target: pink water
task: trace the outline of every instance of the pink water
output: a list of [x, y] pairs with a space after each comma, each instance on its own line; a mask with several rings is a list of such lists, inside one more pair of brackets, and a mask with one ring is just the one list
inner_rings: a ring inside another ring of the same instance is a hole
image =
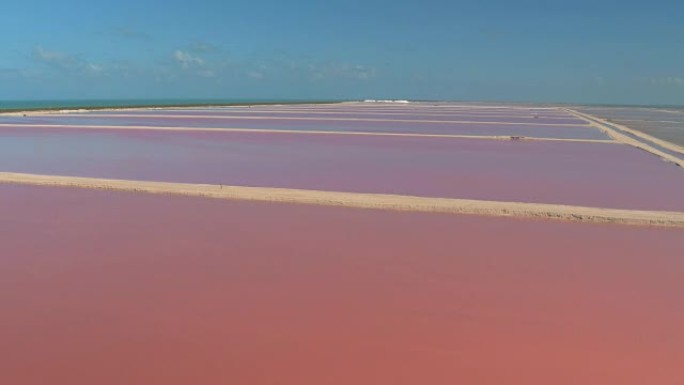
[[[535, 118], [533, 114], [521, 115], [508, 115], [504, 116], [475, 114], [429, 113], [418, 111], [412, 113], [404, 111], [398, 112], [350, 111], [325, 111], [316, 109], [311, 111], [283, 110], [274, 109], [261, 111], [224, 109], [225, 110], [203, 110], [199, 111], [185, 110], [178, 110], [162, 111], [158, 110], [124, 111], [108, 115], [167, 115], [171, 116], [178, 115], [187, 115], [200, 117], [205, 116], [233, 116], [281, 118], [313, 118], [322, 120], [331, 119], [368, 119], [415, 120], [444, 121], [499, 122], [549, 124], [569, 124], [586, 125], [586, 121], [571, 116], [550, 118], [543, 116]], [[75, 118], [96, 116], [96, 114], [75, 114], [70, 116]]]
[[[253, 112], [271, 112], [294, 111], [305, 112], [314, 111], [318, 112], [323, 111], [337, 112], [350, 114], [361, 113], [380, 113], [394, 114], [419, 113], [465, 115], [528, 117], [535, 115], [542, 117], [574, 118], [574, 116], [563, 111], [544, 109], [521, 109], [499, 108], [457, 108], [443, 106], [437, 107], [423, 105], [419, 106], [402, 106], [386, 107], [325, 105], [307, 106], [291, 106], [255, 106], [247, 107], [243, 106], [190, 108], [176, 109], [158, 109], [150, 110], [150, 113], [161, 112], [179, 113], [200, 111], [227, 113], [232, 111]], [[127, 113], [133, 110], [125, 110], [120, 113]], [[134, 110], [139, 113], [145, 110]]]
[[0, 171], [179, 182], [402, 194], [425, 196], [567, 204], [657, 210], [684, 211], [684, 175], [679, 168], [643, 151], [615, 144], [567, 143], [449, 139], [276, 134], [119, 131], [89, 131], [74, 129], [0, 129]]
[[132, 126], [211, 128], [247, 128], [277, 130], [342, 131], [350, 131], [460, 135], [501, 136], [523, 136], [539, 138], [591, 139], [608, 140], [607, 136], [595, 128], [587, 126], [559, 126], [553, 121], [539, 125], [512, 125], [502, 124], [507, 120], [494, 118], [486, 121], [501, 123], [487, 123], [481, 124], [445, 122], [368, 121], [302, 120], [228, 118], [214, 118], [198, 117], [188, 118], [168, 117], [164, 118], [154, 117], [98, 117], [95, 113], [86, 115], [63, 115], [34, 117], [0, 118], [0, 123], [26, 125], [37, 124], [83, 126], [95, 125], [116, 126]]
[[0, 309], [0, 383], [17, 385], [280, 384], [374, 385], [457, 384], [500, 385], [652, 384], [673, 385], [684, 383], [681, 364], [684, 353], [684, 309], [681, 296], [684, 261], [681, 257], [683, 230], [670, 230], [313, 207], [246, 203], [89, 191], [0, 185]]

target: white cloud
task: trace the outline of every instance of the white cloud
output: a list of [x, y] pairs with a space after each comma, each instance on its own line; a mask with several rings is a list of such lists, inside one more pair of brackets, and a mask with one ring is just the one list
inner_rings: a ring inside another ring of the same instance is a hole
[[680, 86], [684, 87], [684, 77], [681, 77], [671, 76], [669, 77], [655, 78], [651, 78], [650, 80], [651, 84], [655, 85], [668, 86]]
[[89, 72], [93, 74], [98, 74], [103, 72], [104, 71], [104, 67], [100, 65], [92, 63], [86, 63], [84, 68]]
[[205, 65], [205, 61], [200, 57], [194, 56], [189, 53], [179, 50], [175, 50], [173, 57], [176, 62], [179, 63], [182, 68], [187, 69], [193, 67], [200, 67]]
[[349, 72], [349, 74], [353, 77], [360, 79], [368, 79], [374, 77], [376, 74], [376, 70], [374, 67], [370, 67], [361, 65], [355, 65]]
[[63, 72], [70, 73], [80, 73], [90, 75], [101, 75], [105, 73], [105, 69], [102, 65], [82, 60], [75, 56], [65, 52], [44, 49], [43, 47], [39, 46], [35, 48], [32, 56], [34, 60], [38, 62]]
[[254, 71], [249, 71], [247, 74], [248, 77], [252, 79], [259, 80], [263, 79], [264, 78], [264, 74], [262, 72]]
[[61, 68], [65, 69], [74, 68], [78, 66], [78, 60], [73, 56], [63, 52], [47, 50], [40, 46], [35, 48], [33, 54], [33, 58], [38, 61], [42, 63]]
[[598, 76], [594, 76], [593, 79], [594, 84], [601, 86], [605, 85], [607, 83], [605, 77], [596, 75]]

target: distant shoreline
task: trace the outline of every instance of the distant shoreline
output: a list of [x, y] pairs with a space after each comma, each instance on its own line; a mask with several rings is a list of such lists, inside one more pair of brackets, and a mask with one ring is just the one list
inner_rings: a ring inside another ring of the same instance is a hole
[[[138, 103], [132, 101], [128, 103], [125, 101], [103, 101], [101, 105], [88, 104], [87, 101], [72, 103], [66, 101], [61, 104], [55, 101], [54, 105], [48, 105], [49, 102], [26, 102], [27, 106], [8, 107], [4, 107], [0, 101], [0, 114], [8, 114], [63, 111], [89, 111], [112, 110], [175, 108], [195, 108], [218, 107], [243, 106], [295, 105], [312, 105], [335, 104], [345, 102], [344, 100], [284, 100], [282, 101], [239, 101], [231, 102], [211, 101], [183, 102], [175, 103], [171, 101], [158, 103], [152, 101], [148, 104], [144, 102]], [[29, 106], [28, 103], [46, 103], [43, 105]], [[17, 104], [22, 102], [12, 102]]]
[[[356, 101], [360, 103], [364, 100], [337, 100], [333, 99], [299, 100], [238, 99], [232, 100], [222, 99], [198, 99], [194, 100], [188, 99], [131, 99], [127, 100], [111, 99], [97, 99], [89, 100], [0, 100], [0, 115], [11, 114], [50, 112], [61, 111], [68, 112], [85, 111], [147, 109], [196, 108], [242, 106], [296, 105], [313, 104], [319, 105], [340, 103]], [[416, 99], [411, 102], [438, 103], [478, 103], [502, 105], [563, 107], [568, 108], [584, 107], [637, 108], [655, 109], [660, 108], [684, 110], [684, 106], [678, 105], [651, 105], [594, 103], [584, 104], [580, 103], [526, 102], [516, 102], [464, 100], [430, 100]]]

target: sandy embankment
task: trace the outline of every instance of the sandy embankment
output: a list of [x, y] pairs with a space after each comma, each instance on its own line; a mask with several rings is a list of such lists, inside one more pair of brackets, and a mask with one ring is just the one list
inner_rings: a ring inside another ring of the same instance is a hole
[[653, 147], [648, 144], [632, 138], [613, 129], [609, 125], [613, 125], [631, 134], [661, 147], [674, 152], [684, 154], [684, 148], [672, 143], [664, 141], [628, 127], [603, 120], [594, 116], [569, 109], [564, 109], [568, 112], [578, 117], [583, 119], [604, 132], [617, 141], [624, 143], [651, 153], [677, 165], [684, 168], [684, 159], [668, 154]]
[[143, 126], [133, 125], [122, 126], [118, 125], [84, 125], [46, 124], [14, 124], [0, 123], [0, 128], [5, 127], [14, 128], [24, 126], [32, 128], [62, 128], [92, 130], [117, 130], [170, 131], [242, 133], [285, 134], [326, 135], [359, 136], [378, 136], [397, 137], [471, 139], [490, 140], [500, 140], [504, 141], [511, 140], [567, 142], [614, 144], [618, 142], [604, 139], [546, 138], [542, 137], [499, 135], [473, 135], [451, 134], [407, 133], [356, 131], [299, 130], [291, 129], [270, 129], [230, 127], [226, 128], [210, 127]]
[[684, 212], [642, 211], [549, 204], [452, 199], [382, 194], [354, 193], [276, 188], [231, 186], [140, 181], [9, 173], [0, 173], [0, 183], [68, 187], [161, 194], [192, 196], [220, 199], [272, 202], [401, 211], [445, 213], [500, 217], [515, 217], [560, 220], [582, 222], [607, 223], [647, 226], [684, 227]]

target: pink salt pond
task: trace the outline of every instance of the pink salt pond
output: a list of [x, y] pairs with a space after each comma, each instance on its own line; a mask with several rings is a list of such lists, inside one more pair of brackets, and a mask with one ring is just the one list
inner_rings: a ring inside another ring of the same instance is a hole
[[257, 113], [272, 112], [301, 112], [326, 113], [363, 114], [370, 113], [391, 114], [397, 116], [401, 115], [420, 114], [463, 116], [479, 116], [524, 117], [528, 118], [533, 116], [544, 117], [569, 118], [576, 118], [572, 115], [564, 111], [553, 109], [498, 109], [430, 107], [424, 105], [417, 107], [380, 107], [358, 106], [352, 107], [346, 106], [318, 105], [316, 106], [256, 106], [246, 107], [242, 106], [189, 108], [175, 109], [133, 110], [94, 112], [107, 114], [114, 113], [127, 114], [133, 112], [155, 114], [163, 113], [178, 114], [194, 113], [207, 114], [241, 112]]
[[684, 314], [681, 310], [682, 230], [529, 221], [221, 201], [94, 191], [0, 185], [0, 306], [0, 383], [28, 385], [213, 384], [287, 385], [318, 384], [338, 385], [359, 384], [387, 385], [612, 384], [631, 385], [684, 383], [681, 358], [684, 354]]
[[617, 144], [480, 140], [464, 139], [380, 137], [332, 135], [208, 132], [111, 131], [71, 129], [34, 129], [22, 128], [0, 130], [0, 171], [141, 180], [291, 188], [492, 200], [550, 203], [619, 208], [684, 211], [684, 177], [679, 168], [645, 152]]
[[576, 125], [570, 126], [558, 125], [556, 120], [537, 121], [535, 125], [527, 123], [511, 125], [506, 123], [507, 119], [480, 119], [481, 123], [476, 124], [450, 121], [449, 120], [424, 122], [393, 121], [326, 120], [317, 115], [315, 120], [307, 119], [298, 120], [278, 118], [270, 114], [263, 115], [269, 119], [248, 119], [244, 117], [225, 117], [221, 118], [201, 116], [193, 117], [175, 117], [171, 115], [164, 117], [146, 117], [144, 113], [139, 116], [131, 117], [125, 115], [101, 117], [96, 114], [70, 115], [58, 115], [6, 118], [0, 119], [0, 123], [11, 124], [32, 125], [103, 126], [140, 126], [163, 127], [208, 128], [244, 128], [278, 130], [335, 131], [430, 134], [444, 135], [497, 136], [521, 136], [537, 138], [581, 139], [604, 140], [609, 139], [603, 132], [586, 125]]
[[[179, 118], [185, 116], [197, 116], [254, 117], [285, 118], [308, 118], [325, 120], [336, 119], [348, 119], [352, 120], [359, 119], [382, 120], [388, 119], [394, 121], [406, 120], [411, 121], [420, 120], [449, 122], [450, 121], [523, 123], [546, 124], [564, 124], [587, 125], [586, 121], [570, 116], [559, 117], [533, 116], [533, 114], [521, 115], [502, 115], [466, 114], [414, 112], [415, 113], [399, 112], [349, 111], [327, 111], [313, 110], [309, 111], [283, 110], [248, 111], [240, 110], [224, 109], [207, 111], [179, 110], [162, 111], [156, 110], [132, 111], [125, 111], [112, 114], [105, 112], [100, 114], [113, 115], [135, 115], [139, 116], [150, 115], [154, 116], [163, 115]], [[97, 115], [97, 114], [74, 114], [69, 116], [78, 117], [86, 117]]]

